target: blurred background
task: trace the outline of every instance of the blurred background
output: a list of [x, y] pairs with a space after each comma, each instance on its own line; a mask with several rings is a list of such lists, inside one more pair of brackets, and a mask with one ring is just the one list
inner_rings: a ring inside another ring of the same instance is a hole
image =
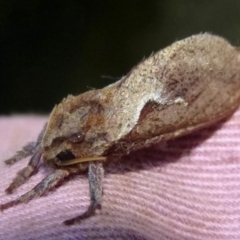
[[200, 32], [210, 32], [224, 37], [235, 45], [240, 45], [240, 0], [223, 1], [213, 0], [190, 1], [184, 0], [117, 0], [93, 0], [88, 1], [60, 0], [56, 1], [36, 0], [32, 1], [2, 0], [0, 4], [0, 94], [0, 114], [23, 113], [47, 113], [68, 94], [78, 94], [92, 88], [100, 88], [117, 80], [128, 73], [131, 68], [153, 52], [163, 48], [175, 41]]

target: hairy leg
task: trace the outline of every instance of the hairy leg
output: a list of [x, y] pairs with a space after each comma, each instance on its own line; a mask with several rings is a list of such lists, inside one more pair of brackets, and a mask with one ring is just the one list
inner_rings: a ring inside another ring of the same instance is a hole
[[5, 191], [5, 192], [9, 194], [13, 192], [13, 190], [14, 190], [26, 182], [30, 177], [36, 173], [37, 173], [38, 168], [38, 164], [41, 158], [42, 153], [41, 152], [40, 146], [38, 146], [37, 150], [31, 158], [27, 166], [18, 172], [16, 177], [15, 177], [13, 181], [10, 185]]
[[81, 220], [85, 219], [95, 214], [96, 209], [101, 206], [102, 198], [102, 191], [104, 172], [102, 164], [103, 163], [97, 162], [93, 162], [89, 164], [88, 177], [89, 181], [90, 195], [91, 202], [86, 212], [74, 218], [64, 221], [65, 225], [70, 225], [81, 222]]
[[42, 139], [46, 128], [47, 123], [46, 125], [45, 123], [44, 127], [40, 133], [38, 137], [36, 142], [31, 142], [25, 145], [22, 149], [23, 150], [18, 151], [14, 156], [6, 160], [5, 159], [5, 163], [8, 165], [11, 165], [29, 156], [31, 156], [36, 153], [36, 152], [41, 144]]
[[14, 200], [4, 204], [0, 205], [0, 211], [2, 211], [11, 207], [22, 203], [26, 203], [35, 198], [39, 197], [53, 188], [65, 178], [71, 174], [75, 173], [78, 171], [75, 169], [58, 169], [53, 172], [53, 173], [49, 175], [33, 188], [33, 189]]

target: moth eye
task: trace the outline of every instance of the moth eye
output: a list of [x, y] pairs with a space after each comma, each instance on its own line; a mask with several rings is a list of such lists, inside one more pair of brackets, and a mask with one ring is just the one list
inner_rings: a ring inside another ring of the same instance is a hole
[[68, 140], [73, 143], [80, 143], [84, 141], [85, 137], [83, 134], [79, 133], [76, 133], [72, 135]]
[[71, 151], [69, 150], [65, 150], [67, 151], [63, 151], [58, 154], [57, 157], [60, 161], [69, 160], [76, 158], [75, 157]]

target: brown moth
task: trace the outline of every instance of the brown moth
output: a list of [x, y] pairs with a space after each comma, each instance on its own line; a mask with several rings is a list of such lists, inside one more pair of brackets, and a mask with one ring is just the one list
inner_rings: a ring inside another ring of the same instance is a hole
[[67, 225], [73, 224], [93, 215], [102, 202], [102, 185], [104, 174], [102, 165], [106, 162], [118, 159], [132, 151], [149, 146], [156, 143], [181, 136], [214, 123], [228, 116], [234, 112], [240, 103], [240, 58], [239, 49], [230, 45], [227, 41], [222, 38], [208, 34], [199, 34], [174, 43], [168, 47], [154, 54], [135, 67], [124, 77], [115, 83], [98, 90], [92, 90], [76, 96], [70, 95], [54, 108], [45, 127], [40, 134], [36, 142], [28, 144], [14, 156], [6, 161], [7, 164], [12, 164], [26, 157], [31, 156], [29, 164], [19, 172], [5, 192], [10, 193], [26, 181], [38, 170], [41, 157], [45, 164], [52, 166], [53, 172], [30, 191], [10, 202], [0, 205], [0, 211], [21, 203], [25, 203], [44, 194], [69, 175], [78, 174], [88, 169], [88, 174], [91, 202], [86, 212], [72, 219], [65, 221]]

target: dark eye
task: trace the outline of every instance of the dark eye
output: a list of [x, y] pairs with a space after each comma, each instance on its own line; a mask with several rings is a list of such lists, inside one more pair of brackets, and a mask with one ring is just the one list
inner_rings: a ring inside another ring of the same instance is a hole
[[71, 151], [69, 150], [64, 151], [60, 152], [57, 156], [58, 159], [62, 161], [66, 160], [70, 160], [75, 158], [75, 157]]
[[85, 137], [84, 136], [84, 135], [80, 133], [76, 133], [74, 134], [69, 138], [68, 139], [70, 142], [75, 143], [79, 143], [83, 142]]

